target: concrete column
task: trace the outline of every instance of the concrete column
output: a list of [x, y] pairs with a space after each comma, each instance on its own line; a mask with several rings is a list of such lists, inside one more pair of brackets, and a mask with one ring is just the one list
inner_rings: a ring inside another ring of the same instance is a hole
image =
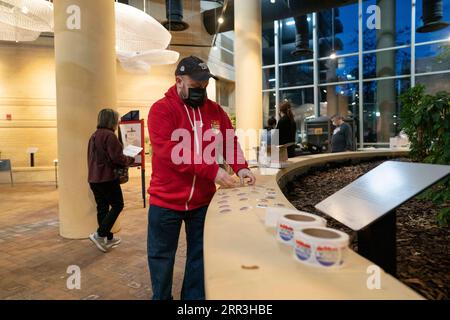
[[105, 107], [116, 108], [116, 77], [114, 0], [54, 0], [55, 18], [55, 59], [56, 71], [58, 146], [59, 172], [59, 210], [60, 232], [61, 236], [73, 239], [85, 238], [97, 228], [95, 201], [87, 181], [87, 146], [90, 135], [95, 131], [98, 111]]
[[[262, 52], [261, 19], [261, 7], [260, 0], [246, 0], [244, 1], [235, 1], [235, 43], [234, 47], [236, 88], [236, 118], [237, 128], [245, 130], [252, 129], [257, 130], [261, 129], [263, 124], [262, 97]], [[252, 158], [252, 151], [258, 142], [253, 139], [249, 139], [247, 143], [240, 141], [243, 146], [246, 156]], [[259, 139], [259, 132], [256, 133], [257, 139]]]
[[[377, 124], [377, 142], [389, 142], [389, 138], [394, 136], [393, 115], [395, 111], [396, 100], [395, 83], [394, 79], [377, 81], [376, 101], [380, 115]], [[395, 46], [396, 22], [396, 1], [386, 0], [378, 0], [376, 4], [380, 7], [381, 13], [381, 29], [377, 31], [377, 49]], [[395, 76], [395, 50], [376, 52], [376, 67], [377, 77]]]

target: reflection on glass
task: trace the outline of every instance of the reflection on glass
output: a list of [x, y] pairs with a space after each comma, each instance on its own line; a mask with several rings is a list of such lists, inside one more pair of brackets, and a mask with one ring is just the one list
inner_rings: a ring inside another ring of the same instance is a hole
[[275, 68], [266, 68], [268, 69], [263, 69], [263, 90], [266, 89], [271, 89], [275, 87], [276, 80], [275, 77]]
[[[416, 73], [421, 73], [437, 71], [450, 70], [450, 42], [446, 43], [428, 45], [416, 46]], [[449, 77], [446, 81], [450, 80]], [[450, 74], [446, 76], [450, 77]]]
[[[411, 42], [411, 0], [365, 0], [363, 4], [363, 50], [371, 50], [410, 44]], [[377, 30], [374, 26], [375, 20], [373, 18], [376, 13], [373, 9], [376, 4], [380, 10], [380, 17], [379, 25], [381, 29]]]
[[359, 113], [358, 108], [359, 100], [358, 83], [350, 83], [352, 84], [336, 85], [320, 86], [319, 90], [320, 112], [320, 116], [326, 116], [331, 117], [336, 114], [351, 118], [357, 118]]
[[280, 63], [283, 63], [295, 61], [299, 61], [312, 58], [312, 50], [313, 46], [312, 41], [312, 15], [304, 15], [298, 17], [281, 20], [279, 25], [280, 27]]
[[270, 65], [275, 64], [274, 43], [274, 33], [273, 24], [263, 24], [262, 37], [262, 53], [263, 65]]
[[439, 74], [423, 76], [417, 76], [416, 79], [416, 84], [421, 84], [425, 85], [427, 94], [435, 94], [440, 91], [450, 91], [450, 73], [445, 73], [447, 74]]
[[[328, 116], [337, 113], [359, 117], [359, 107], [363, 109], [363, 130], [365, 143], [388, 143], [390, 137], [398, 133], [399, 95], [410, 87], [410, 76], [412, 71], [416, 71], [416, 82], [425, 84], [429, 93], [445, 90], [450, 91], [450, 26], [446, 26], [445, 22], [450, 22], [450, 0], [416, 0], [416, 28], [412, 30], [412, 0], [362, 0], [363, 7], [362, 26], [363, 39], [362, 66], [363, 79], [359, 79], [358, 42], [358, 1], [352, 1], [352, 4], [317, 12], [317, 40], [319, 61], [317, 61], [319, 92], [315, 102], [320, 105], [320, 115]], [[312, 86], [314, 82], [313, 62], [309, 61], [298, 65], [279, 66], [280, 99], [289, 98], [299, 111], [301, 119], [314, 114], [313, 88], [282, 90], [290, 87], [301, 86]], [[312, 13], [300, 18], [291, 18], [279, 21], [279, 55], [280, 63], [312, 59], [312, 55], [293, 56], [292, 52], [299, 47], [303, 49], [312, 49]], [[273, 24], [267, 23], [263, 28], [263, 54], [264, 64], [274, 64], [274, 41]], [[265, 113], [275, 115], [275, 98], [272, 93], [264, 93]], [[264, 89], [271, 89], [275, 87], [274, 68], [264, 71]], [[380, 10], [379, 28], [369, 23], [375, 4]], [[415, 57], [411, 56], [412, 31], [416, 36]], [[375, 81], [373, 78], [402, 77], [406, 78]], [[359, 106], [358, 93], [364, 95], [364, 106]], [[439, 43], [421, 45], [420, 42], [437, 41]], [[303, 135], [303, 123], [296, 124]], [[415, 63], [415, 70], [411, 70], [411, 58]], [[362, 80], [363, 92], [357, 91]], [[405, 48], [393, 49], [398, 46], [406, 46]], [[337, 83], [345, 85], [330, 85], [330, 83]], [[432, 71], [440, 74], [429, 75]], [[433, 10], [423, 10], [424, 7]]]
[[[420, 1], [416, 1], [416, 23], [417, 27], [416, 32], [416, 42], [422, 42], [447, 39], [450, 37], [450, 28], [447, 23], [450, 23], [450, 0], [435, 0], [431, 1], [427, 0], [422, 0]], [[428, 10], [424, 10], [424, 5], [428, 6]], [[426, 24], [429, 28], [423, 28]], [[428, 23], [427, 23], [423, 20], [428, 20]], [[427, 32], [418, 32], [420, 31], [429, 31]]]
[[281, 67], [280, 68], [281, 87], [286, 87], [299, 86], [313, 84], [313, 63], [303, 63], [301, 64], [293, 65]]
[[404, 49], [383, 51], [374, 53], [364, 54], [363, 57], [364, 74], [364, 78], [368, 78], [383, 77], [399, 75], [409, 74], [411, 67], [411, 51], [409, 47]]
[[375, 81], [365, 82], [363, 86], [364, 94], [363, 120], [364, 126], [364, 143], [389, 143], [389, 138], [398, 134], [400, 129], [399, 116], [401, 105], [398, 97], [404, 92], [410, 88], [410, 80], [409, 79], [391, 79]]
[[264, 93], [263, 94], [263, 127], [267, 126], [268, 119], [271, 117], [275, 117], [276, 92], [266, 92]]
[[319, 61], [319, 73], [320, 83], [325, 83], [347, 81], [358, 80], [358, 56], [352, 56], [350, 57], [323, 60]]
[[325, 10], [318, 13], [318, 27], [319, 49], [319, 57], [329, 57], [333, 52], [337, 54], [352, 53], [358, 51], [358, 4], [356, 3], [351, 5]]

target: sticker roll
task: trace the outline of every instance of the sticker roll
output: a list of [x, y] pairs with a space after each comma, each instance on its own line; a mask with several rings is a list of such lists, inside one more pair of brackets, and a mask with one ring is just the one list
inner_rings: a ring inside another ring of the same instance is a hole
[[277, 225], [276, 236], [278, 241], [285, 244], [293, 246], [294, 244], [294, 232], [304, 227], [311, 227], [315, 226], [320, 227], [326, 227], [326, 220], [316, 215], [311, 214], [304, 212], [300, 212], [298, 213], [292, 213], [281, 215], [278, 220]]
[[344, 265], [346, 254], [348, 250], [349, 240], [349, 236], [345, 233], [334, 229], [323, 227], [306, 227], [295, 231], [293, 252], [295, 260], [303, 264], [319, 267], [328, 268], [337, 268]]

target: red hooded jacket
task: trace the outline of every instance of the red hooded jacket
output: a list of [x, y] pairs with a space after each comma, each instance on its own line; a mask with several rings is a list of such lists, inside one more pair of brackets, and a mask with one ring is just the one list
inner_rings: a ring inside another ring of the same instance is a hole
[[[166, 92], [165, 97], [153, 104], [148, 115], [148, 126], [150, 139], [152, 147], [152, 175], [148, 191], [150, 195], [150, 204], [179, 211], [189, 211], [209, 204], [216, 190], [214, 181], [219, 168], [216, 159], [215, 149], [219, 151], [226, 161], [237, 174], [240, 169], [249, 168], [236, 138], [229, 117], [217, 103], [207, 99], [204, 105], [196, 109], [186, 106], [179, 96], [175, 85]], [[223, 143], [218, 145], [220, 134], [223, 138]], [[196, 125], [194, 134], [194, 121]], [[183, 149], [181, 142], [185, 145]]]

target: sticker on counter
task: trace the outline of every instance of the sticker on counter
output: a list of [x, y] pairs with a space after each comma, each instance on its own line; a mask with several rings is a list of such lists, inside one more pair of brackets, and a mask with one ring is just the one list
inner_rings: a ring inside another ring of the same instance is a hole
[[296, 240], [295, 243], [295, 253], [297, 257], [298, 258], [303, 261], [304, 261], [308, 260], [311, 256], [311, 246], [299, 240]]
[[340, 263], [340, 261], [338, 261], [339, 257], [339, 249], [335, 247], [326, 247], [328, 246], [323, 247], [319, 246], [316, 250], [316, 260], [322, 265], [327, 267], [330, 266]]
[[293, 228], [289, 226], [284, 224], [280, 224], [278, 230], [279, 235], [281, 239], [288, 242], [292, 240], [294, 235], [294, 230]]

